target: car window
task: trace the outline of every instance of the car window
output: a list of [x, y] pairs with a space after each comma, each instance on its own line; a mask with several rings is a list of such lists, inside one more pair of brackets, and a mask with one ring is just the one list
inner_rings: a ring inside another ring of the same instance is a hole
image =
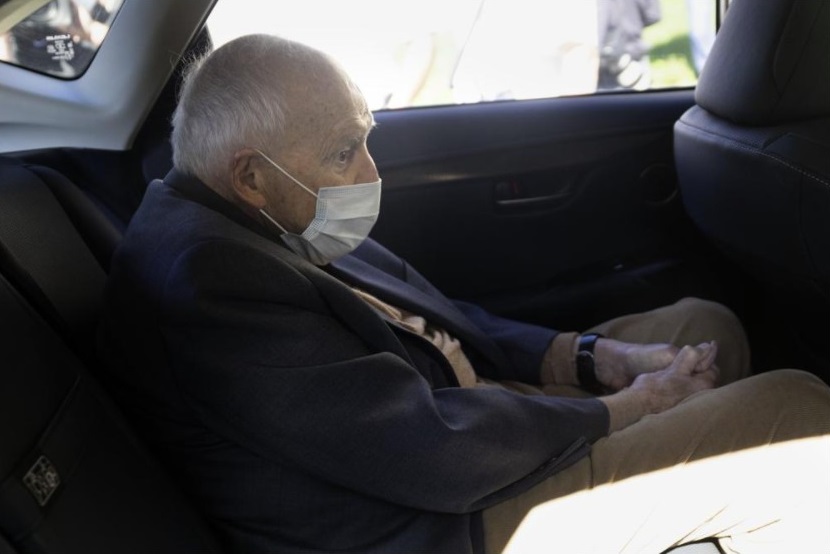
[[715, 34], [717, 0], [438, 0], [400, 1], [354, 0], [338, 3], [322, 0], [293, 1], [219, 0], [207, 23], [216, 47], [244, 33], [273, 33], [317, 47], [338, 59], [361, 87], [372, 109], [377, 109], [603, 93], [611, 91], [647, 90], [694, 86]]
[[101, 45], [123, 0], [0, 0], [0, 61], [16, 65], [39, 72], [66, 79], [76, 78], [84, 73]]

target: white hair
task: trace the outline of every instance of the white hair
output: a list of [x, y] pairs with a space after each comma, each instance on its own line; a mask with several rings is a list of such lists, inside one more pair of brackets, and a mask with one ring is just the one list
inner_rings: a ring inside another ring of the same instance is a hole
[[287, 88], [284, 81], [296, 77], [297, 68], [308, 68], [312, 73], [327, 57], [320, 52], [304, 45], [271, 35], [249, 35], [236, 39], [192, 62], [186, 71], [180, 91], [178, 105], [172, 119], [173, 129], [171, 138], [174, 165], [178, 170], [195, 176], [208, 183], [219, 183], [225, 180], [234, 153], [243, 148], [255, 148], [274, 153], [285, 127], [289, 109], [285, 99]]

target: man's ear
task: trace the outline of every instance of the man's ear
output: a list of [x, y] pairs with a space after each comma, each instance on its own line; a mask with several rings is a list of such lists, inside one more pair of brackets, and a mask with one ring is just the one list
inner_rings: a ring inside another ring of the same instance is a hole
[[234, 154], [231, 170], [231, 181], [232, 191], [235, 197], [244, 204], [258, 210], [265, 208], [266, 200], [263, 190], [265, 178], [262, 172], [262, 164], [257, 162], [262, 156], [255, 150], [246, 148], [238, 151]]

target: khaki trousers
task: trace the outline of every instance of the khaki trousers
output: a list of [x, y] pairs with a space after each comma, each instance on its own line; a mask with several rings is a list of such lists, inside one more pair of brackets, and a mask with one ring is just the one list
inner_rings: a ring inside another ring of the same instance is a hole
[[[589, 456], [525, 493], [483, 512], [486, 551], [490, 553], [659, 553], [674, 546], [714, 537], [727, 553], [830, 553], [830, 388], [809, 373], [781, 370], [743, 379], [748, 370], [749, 356], [745, 335], [736, 317], [720, 304], [687, 298], [673, 306], [609, 321], [591, 330], [612, 338], [637, 343], [670, 342], [680, 346], [715, 339], [719, 344], [718, 362], [723, 387], [695, 394], [671, 410], [650, 417], [596, 442]], [[568, 388], [546, 389], [545, 394], [585, 394]], [[524, 388], [525, 393], [542, 393]]]

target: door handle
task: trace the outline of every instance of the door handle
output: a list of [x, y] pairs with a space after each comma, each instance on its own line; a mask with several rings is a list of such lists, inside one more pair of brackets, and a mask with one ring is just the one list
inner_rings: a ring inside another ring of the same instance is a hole
[[518, 210], [557, 207], [571, 197], [574, 191], [574, 185], [572, 179], [557, 183], [525, 183], [518, 179], [511, 179], [497, 182], [494, 188], [495, 205], [500, 209]]

